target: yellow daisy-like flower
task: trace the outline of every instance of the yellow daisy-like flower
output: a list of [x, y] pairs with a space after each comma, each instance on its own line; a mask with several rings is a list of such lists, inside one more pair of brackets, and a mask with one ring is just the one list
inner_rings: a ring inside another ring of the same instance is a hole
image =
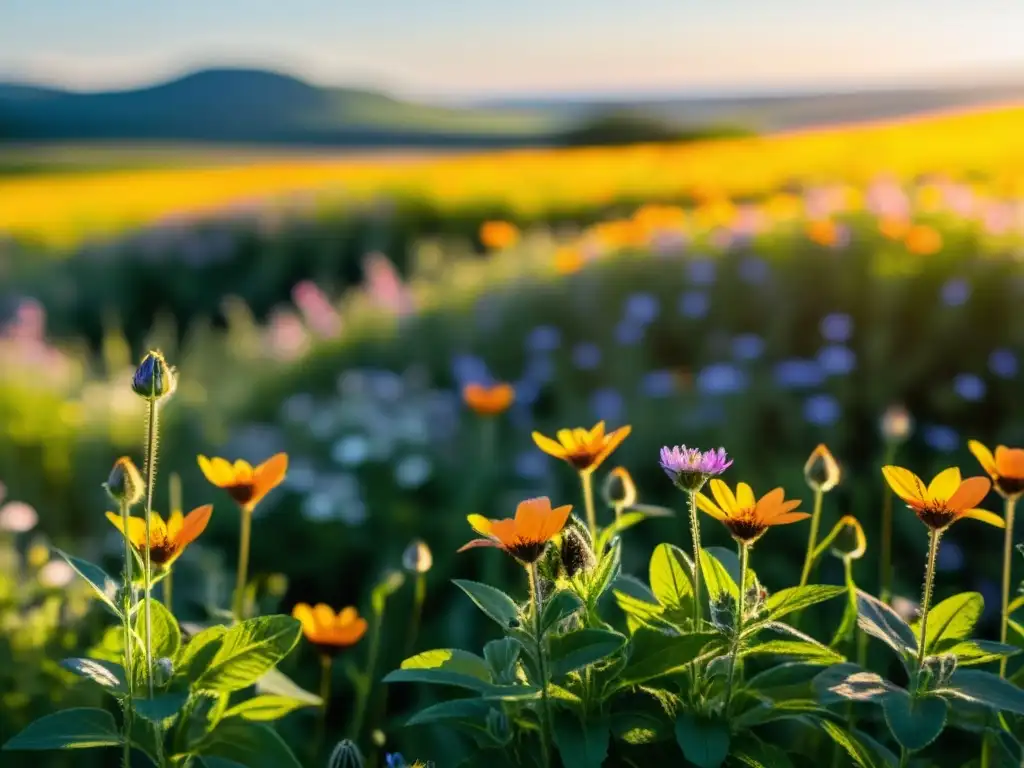
[[332, 655], [344, 648], [356, 644], [363, 636], [367, 630], [368, 625], [366, 620], [359, 616], [356, 607], [346, 607], [336, 614], [328, 605], [321, 603], [313, 607], [304, 603], [298, 603], [293, 607], [292, 616], [301, 622], [303, 634], [321, 653]]
[[785, 500], [784, 490], [779, 486], [757, 500], [750, 486], [743, 482], [738, 483], [735, 494], [724, 481], [714, 478], [708, 482], [714, 501], [701, 493], [695, 494], [698, 508], [723, 523], [735, 540], [745, 544], [753, 543], [765, 533], [769, 527], [793, 523], [811, 517], [807, 513], [795, 511], [801, 502], [797, 500]]
[[564, 460], [580, 472], [596, 470], [600, 465], [630, 434], [632, 426], [626, 425], [609, 433], [605, 433], [605, 422], [601, 421], [590, 430], [584, 428], [562, 429], [557, 432], [557, 441], [547, 437], [538, 432], [532, 432], [533, 440], [541, 450], [556, 458]]
[[985, 477], [973, 477], [962, 479], [959, 469], [954, 467], [942, 471], [927, 485], [913, 472], [901, 467], [889, 465], [884, 467], [882, 471], [891, 488], [915, 513], [922, 522], [933, 530], [941, 531], [958, 520], [965, 517], [976, 519], [1000, 528], [1005, 526], [1002, 518], [988, 511], [976, 508], [991, 489], [991, 482]]
[[1008, 448], [1002, 445], [996, 447], [994, 455], [985, 445], [975, 440], [970, 440], [968, 446], [983, 468], [990, 476], [997, 491], [1006, 498], [1018, 498], [1024, 491], [1024, 449], [1018, 448]]
[[246, 512], [251, 511], [268, 493], [282, 482], [286, 474], [288, 465], [288, 456], [284, 453], [279, 453], [254, 468], [245, 460], [238, 460], [233, 464], [222, 458], [216, 457], [209, 459], [203, 455], [198, 456], [198, 463], [208, 481], [214, 485], [224, 489]]
[[[201, 534], [207, 526], [213, 509], [212, 505], [205, 505], [192, 510], [186, 517], [179, 510], [172, 513], [166, 523], [157, 512], [152, 513], [150, 542], [150, 557], [153, 564], [163, 567], [168, 567], [181, 555], [185, 548]], [[143, 553], [147, 544], [145, 518], [134, 516], [128, 518], [128, 528], [125, 532], [123, 517], [107, 511], [107, 518], [129, 541], [138, 552]]]
[[477, 514], [469, 515], [467, 519], [475, 531], [486, 538], [472, 540], [457, 551], [461, 552], [476, 547], [495, 547], [505, 551], [524, 564], [534, 563], [541, 557], [548, 542], [564, 528], [572, 509], [570, 504], [553, 509], [547, 496], [523, 501], [518, 505], [514, 518], [492, 520]]

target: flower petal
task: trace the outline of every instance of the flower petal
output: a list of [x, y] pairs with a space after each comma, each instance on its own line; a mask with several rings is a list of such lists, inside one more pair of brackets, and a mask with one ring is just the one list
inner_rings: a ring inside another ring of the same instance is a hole
[[514, 519], [491, 520], [491, 536], [499, 542], [503, 547], [509, 547], [518, 542], [518, 529]]
[[514, 519], [516, 536], [521, 539], [529, 541], [542, 541], [542, 533], [547, 515], [551, 512], [550, 498], [544, 497], [523, 500], [517, 506]]
[[473, 548], [485, 547], [504, 548], [496, 541], [489, 538], [482, 538], [480, 539], [475, 539], [468, 542], [458, 549], [457, 554]]
[[909, 470], [897, 466], [889, 465], [882, 468], [883, 474], [894, 493], [906, 502], [924, 502], [926, 488], [922, 480], [915, 474]]
[[960, 487], [961, 483], [961, 475], [958, 467], [951, 467], [944, 470], [934, 477], [928, 487], [927, 494], [930, 499], [944, 501], [950, 499], [957, 491]]
[[740, 481], [737, 485], [735, 497], [737, 508], [742, 509], [751, 508], [755, 506], [757, 502], [752, 489], [749, 484]]
[[[602, 450], [588, 468], [590, 471], [594, 470], [628, 437], [631, 432], [631, 426], [627, 425], [616, 430], [605, 438], [606, 442]], [[599, 424], [603, 427], [603, 421]]]
[[1001, 445], [996, 447], [995, 456], [995, 464], [998, 474], [1004, 477], [1016, 479], [1024, 479], [1024, 449], [1016, 448], [1011, 449]]
[[695, 496], [696, 506], [702, 511], [716, 519], [721, 521], [726, 519], [727, 515], [707, 497], [703, 494], [698, 492]]
[[[180, 524], [178, 535], [171, 534], [172, 540], [176, 540], [178, 548], [182, 549], [196, 539], [204, 531], [208, 524], [214, 507], [208, 504], [193, 509]], [[174, 513], [180, 517], [180, 513]]]
[[978, 461], [985, 472], [992, 476], [997, 475], [997, 463], [991, 451], [983, 444], [976, 440], [968, 440], [968, 448]]
[[293, 607], [292, 614], [293, 618], [299, 620], [301, 624], [303, 633], [308, 639], [312, 639], [317, 636], [317, 629], [312, 607], [305, 603], [298, 603]]
[[565, 459], [567, 455], [565, 448], [557, 442], [545, 436], [538, 432], [534, 431], [532, 437], [536, 445], [544, 452], [558, 459]]
[[231, 484], [234, 478], [232, 467], [225, 459], [218, 457], [210, 459], [200, 454], [197, 459], [200, 468], [207, 480], [212, 484], [218, 487], [224, 487]]
[[546, 542], [560, 532], [565, 527], [572, 510], [572, 505], [564, 505], [550, 510], [545, 517], [540, 534], [541, 536], [540, 541]]
[[991, 488], [991, 481], [986, 477], [977, 476], [965, 479], [954, 494], [950, 497], [946, 503], [947, 508], [955, 512], [973, 508], [985, 498]]
[[170, 515], [167, 524], [167, 530], [168, 536], [171, 540], [175, 540], [181, 531], [184, 519], [180, 510], [174, 510]]
[[484, 516], [477, 514], [471, 514], [467, 516], [467, 520], [473, 529], [478, 533], [484, 536], [490, 536], [492, 528], [492, 521]]
[[981, 521], [998, 528], [1005, 528], [1005, 522], [1003, 518], [996, 514], [982, 509], [972, 508], [960, 513], [959, 517], [965, 517], [975, 519]]
[[770, 523], [772, 526], [779, 525], [783, 525], [797, 522], [810, 517], [809, 513], [799, 512], [789, 512], [778, 515], [771, 519]]
[[252, 499], [248, 503], [253, 507], [284, 480], [288, 466], [288, 454], [281, 452], [271, 457], [251, 471], [252, 481], [254, 488]]
[[737, 509], [737, 501], [732, 491], [725, 482], [713, 477], [709, 483], [710, 489], [719, 509], [726, 516], [731, 516]]
[[331, 643], [335, 645], [348, 646], [353, 645], [360, 640], [367, 630], [368, 624], [365, 618], [356, 618], [351, 622], [344, 625], [335, 627], [330, 636]]
[[335, 617], [334, 611], [327, 605], [323, 603], [317, 603], [312, 610], [315, 623], [319, 632], [323, 633], [327, 633], [333, 628]]
[[344, 626], [352, 623], [358, 616], [357, 609], [353, 606], [348, 606], [339, 612], [336, 618], [335, 626]]

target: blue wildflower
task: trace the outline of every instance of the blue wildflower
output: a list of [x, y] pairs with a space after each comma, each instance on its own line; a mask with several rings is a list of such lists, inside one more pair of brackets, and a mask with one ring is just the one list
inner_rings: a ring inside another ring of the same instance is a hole
[[708, 286], [715, 283], [717, 270], [715, 262], [707, 258], [698, 257], [691, 260], [687, 263], [687, 270], [689, 282], [699, 286]]
[[817, 362], [826, 374], [839, 376], [851, 373], [856, 368], [856, 356], [854, 352], [844, 345], [838, 344], [832, 344], [821, 349], [817, 356]]
[[644, 336], [644, 331], [643, 327], [627, 320], [624, 320], [618, 324], [615, 330], [615, 336], [618, 343], [624, 346], [634, 346], [642, 341]]
[[591, 398], [591, 407], [598, 419], [610, 422], [616, 422], [621, 421], [624, 410], [624, 399], [616, 389], [606, 388], [596, 391]]
[[408, 764], [404, 758], [400, 753], [388, 753], [386, 756], [386, 768], [408, 768]]
[[736, 359], [746, 361], [758, 359], [763, 354], [765, 346], [764, 340], [756, 334], [749, 333], [736, 336], [732, 341], [732, 354]]
[[984, 398], [986, 391], [986, 386], [984, 381], [976, 375], [971, 373], [961, 373], [956, 376], [953, 381], [953, 386], [954, 390], [959, 396], [965, 400], [973, 402], [979, 401]]
[[526, 339], [526, 345], [528, 349], [534, 352], [551, 352], [556, 350], [560, 346], [561, 340], [561, 333], [558, 328], [551, 326], [537, 326], [531, 330]]
[[647, 373], [641, 380], [641, 391], [646, 397], [657, 398], [666, 397], [672, 394], [675, 390], [675, 378], [671, 371], [663, 370], [655, 370]]
[[786, 388], [809, 388], [819, 386], [823, 383], [826, 375], [817, 361], [797, 358], [792, 358], [779, 362], [774, 369], [775, 382], [780, 386]]
[[744, 371], [729, 363], [717, 363], [706, 366], [697, 374], [696, 385], [699, 392], [711, 395], [733, 394], [743, 391], [747, 386], [747, 376]]
[[493, 379], [485, 362], [477, 356], [466, 354], [455, 355], [452, 361], [453, 376], [460, 387], [468, 383], [476, 382], [483, 384], [490, 383]]
[[842, 343], [847, 341], [851, 338], [853, 330], [853, 322], [851, 316], [845, 313], [831, 313], [823, 318], [820, 324], [820, 331], [823, 337], [828, 341], [836, 343]]
[[961, 442], [956, 431], [949, 427], [941, 425], [927, 425], [922, 430], [922, 435], [927, 445], [933, 449], [941, 452], [948, 453], [955, 451]]
[[685, 317], [693, 319], [700, 319], [707, 315], [710, 307], [710, 301], [708, 297], [705, 293], [698, 291], [687, 291], [680, 296], [677, 307], [679, 314]]
[[602, 353], [599, 346], [590, 342], [583, 342], [574, 347], [571, 354], [572, 360], [574, 365], [581, 370], [592, 370], [596, 368], [600, 365], [602, 357]]
[[842, 414], [838, 401], [832, 396], [827, 394], [817, 394], [807, 398], [804, 403], [804, 417], [807, 422], [820, 426], [828, 426], [837, 422]]
[[523, 377], [528, 380], [543, 384], [551, 381], [554, 377], [554, 365], [550, 357], [538, 355], [529, 360]]
[[660, 309], [660, 303], [657, 297], [649, 293], [635, 293], [627, 298], [624, 315], [627, 320], [640, 325], [645, 325], [654, 321], [659, 313]]
[[993, 351], [990, 355], [988, 361], [988, 367], [993, 374], [1002, 378], [1010, 379], [1016, 377], [1018, 370], [1018, 361], [1017, 357], [1011, 350], [1004, 348], [1000, 348]]
[[971, 293], [971, 286], [964, 278], [952, 278], [945, 283], [941, 291], [942, 300], [948, 307], [959, 307], [966, 303], [970, 297]]
[[747, 256], [739, 263], [739, 276], [745, 282], [752, 284], [762, 284], [767, 281], [770, 275], [770, 268], [767, 262], [760, 258], [755, 256]]

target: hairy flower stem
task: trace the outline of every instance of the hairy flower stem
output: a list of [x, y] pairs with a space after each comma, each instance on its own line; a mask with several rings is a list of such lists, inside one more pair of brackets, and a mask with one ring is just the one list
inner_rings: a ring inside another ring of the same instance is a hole
[[549, 768], [551, 764], [549, 746], [550, 713], [547, 687], [548, 687], [546, 654], [541, 622], [542, 608], [542, 600], [540, 580], [536, 563], [531, 563], [528, 569], [529, 585], [533, 610], [534, 630], [542, 697], [540, 713], [540, 737], [542, 753], [542, 763], [545, 768]]
[[[1005, 523], [1003, 569], [1002, 578], [1002, 596], [1000, 642], [1006, 644], [1008, 631], [1009, 609], [1014, 533], [1014, 524], [1016, 497], [1010, 496], [1005, 499]], [[1000, 677], [1005, 678], [1007, 669], [1008, 657], [1003, 656], [1000, 662]]]
[[813, 555], [818, 543], [818, 537], [824, 492], [818, 487], [815, 492], [813, 512], [811, 518], [807, 549], [802, 569], [799, 586], [803, 587], [808, 583], [810, 576], [813, 563]]
[[694, 552], [694, 583], [693, 587], [694, 597], [694, 629], [699, 632], [703, 618], [702, 611], [702, 577], [700, 529], [699, 520], [697, 516], [696, 496], [697, 490], [691, 490], [687, 492], [691, 531], [691, 536]]
[[158, 439], [158, 410], [156, 397], [150, 397], [147, 401], [147, 433], [145, 457], [145, 474], [146, 494], [145, 518], [146, 538], [144, 552], [144, 588], [146, 599], [144, 608], [146, 667], [146, 675], [148, 686], [148, 696], [151, 700], [154, 694], [152, 646], [152, 615], [151, 608], [152, 590], [151, 531], [153, 496], [155, 483]]
[[591, 539], [591, 546], [596, 548], [598, 535], [592, 480], [593, 470], [582, 470], [579, 474], [583, 492], [587, 523]]
[[934, 570], [942, 531], [930, 530], [930, 541], [922, 601], [920, 644], [917, 660], [918, 670], [922, 667], [925, 656], [925, 651], [927, 643], [927, 625], [934, 579]]
[[245, 594], [248, 577], [248, 568], [251, 532], [252, 511], [244, 507], [241, 510], [241, 523], [239, 553], [234, 600], [233, 612], [237, 621], [245, 620]]
[[134, 691], [134, 676], [133, 657], [134, 641], [131, 624], [132, 609], [134, 604], [133, 565], [134, 555], [128, 534], [129, 504], [123, 499], [120, 503], [120, 512], [124, 531], [125, 559], [123, 582], [123, 591], [124, 597], [122, 605], [123, 618], [124, 666], [128, 694], [124, 702], [124, 724], [123, 768], [130, 768], [131, 758], [130, 737], [134, 713], [133, 699]]
[[327, 713], [329, 706], [333, 667], [332, 658], [326, 654], [321, 654], [320, 660], [321, 664], [320, 696], [322, 700], [318, 715], [315, 734], [312, 744], [311, 762], [316, 762], [322, 750], [325, 738]]
[[[888, 604], [892, 595], [891, 587], [892, 575], [892, 535], [893, 494], [887, 484], [883, 488], [882, 528], [881, 533], [880, 570], [879, 582], [880, 586], [880, 598], [883, 603]], [[893, 442], [889, 442], [886, 449], [883, 465], [893, 464], [895, 460], [897, 445]]]
[[723, 711], [723, 715], [727, 717], [732, 696], [734, 683], [735, 668], [741, 641], [744, 620], [745, 584], [748, 566], [749, 552], [749, 546], [741, 541], [738, 546], [740, 562], [740, 575], [736, 613], [733, 643], [728, 670], [726, 688], [726, 696]]

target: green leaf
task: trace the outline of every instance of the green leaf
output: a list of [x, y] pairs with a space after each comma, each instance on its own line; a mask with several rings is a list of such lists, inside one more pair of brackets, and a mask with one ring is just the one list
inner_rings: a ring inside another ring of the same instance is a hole
[[846, 592], [846, 586], [826, 585], [807, 585], [784, 589], [770, 596], [766, 603], [768, 618], [772, 620], [777, 620], [783, 616], [797, 611], [801, 611], [810, 606], [829, 600]]
[[1022, 650], [1015, 646], [987, 640], [963, 640], [945, 649], [944, 653], [956, 656], [959, 665], [974, 665], [987, 663], [1018, 654]]
[[717, 601], [727, 598], [738, 599], [738, 590], [737, 583], [724, 564], [712, 553], [711, 549], [703, 549], [701, 556], [701, 568], [703, 579], [710, 600]]
[[216, 625], [205, 629], [194, 636], [181, 648], [174, 664], [175, 676], [185, 678], [191, 682], [197, 680], [206, 670], [223, 643], [223, 639], [229, 629], [221, 625]]
[[652, 591], [657, 599], [673, 615], [673, 620], [677, 622], [693, 615], [693, 566], [685, 552], [672, 544], [664, 543], [657, 546], [649, 562], [649, 579]]
[[245, 768], [247, 767], [235, 761], [223, 758], [208, 756], [200, 758], [200, 763], [208, 768]]
[[136, 614], [135, 629], [144, 644], [146, 640], [145, 607], [147, 601], [150, 606], [153, 636], [152, 650], [155, 659], [165, 657], [173, 659], [181, 646], [181, 634], [176, 619], [162, 603], [154, 599], [142, 599]]
[[627, 638], [620, 633], [602, 629], [586, 628], [564, 634], [552, 636], [549, 641], [551, 662], [553, 667], [553, 677], [558, 678], [574, 670], [590, 665], [615, 653], [625, 645]]
[[224, 718], [237, 716], [250, 721], [272, 721], [281, 718], [295, 710], [304, 707], [311, 706], [309, 703], [285, 696], [262, 694], [241, 702], [224, 712]]
[[220, 640], [220, 645], [206, 669], [195, 683], [196, 689], [226, 692], [240, 690], [253, 684], [291, 652], [298, 641], [301, 629], [299, 621], [289, 616], [278, 615], [260, 617], [246, 620], [229, 629]]
[[546, 634], [555, 626], [571, 616], [583, 607], [583, 602], [575, 593], [569, 590], [559, 590], [554, 596], [549, 599], [543, 608], [541, 626], [542, 634]]
[[671, 723], [650, 713], [629, 711], [612, 713], [610, 721], [612, 734], [616, 739], [635, 746], [655, 743], [673, 738], [673, 729]]
[[730, 732], [727, 724], [719, 719], [701, 718], [694, 714], [685, 711], [677, 718], [675, 726], [676, 739], [687, 760], [702, 768], [719, 768], [729, 754], [730, 744]]
[[765, 702], [731, 718], [731, 726], [738, 731], [748, 729], [777, 720], [801, 718], [809, 714], [824, 716], [832, 715], [830, 711], [820, 706], [814, 700], [794, 699], [769, 703]]
[[772, 640], [764, 642], [760, 642], [741, 650], [741, 656], [764, 655], [792, 656], [808, 660], [819, 660], [823, 663], [844, 661], [844, 656], [834, 650], [816, 642], [804, 640]]
[[603, 553], [611, 540], [616, 536], [647, 518], [649, 515], [639, 511], [631, 511], [623, 514], [608, 526], [602, 530], [598, 537], [598, 542], [596, 550], [597, 553]]
[[134, 698], [134, 708], [139, 715], [152, 722], [166, 727], [170, 721], [174, 719], [184, 706], [188, 698], [188, 694], [175, 692], [157, 696], [152, 699]]
[[877, 674], [852, 663], [842, 663], [830, 667], [820, 672], [814, 679], [812, 686], [819, 702], [830, 704], [846, 701], [880, 701], [891, 691], [901, 691], [897, 687], [886, 681]]
[[596, 567], [584, 577], [588, 605], [592, 608], [596, 606], [598, 601], [620, 574], [621, 568], [621, 546], [617, 540], [600, 558]]
[[823, 671], [820, 664], [796, 661], [778, 664], [754, 675], [744, 684], [744, 690], [752, 691], [771, 699], [798, 698], [806, 698], [813, 689], [812, 682]]
[[464, 591], [477, 606], [489, 617], [497, 623], [505, 630], [518, 627], [521, 621], [518, 607], [510, 597], [500, 590], [486, 584], [465, 580], [453, 580], [454, 584]]
[[1017, 686], [990, 673], [978, 670], [962, 670], [958, 669], [952, 675], [946, 687], [935, 692], [941, 695], [947, 694], [1001, 711], [1012, 712], [1019, 715], [1024, 715], [1024, 690]]
[[858, 624], [862, 630], [884, 642], [903, 657], [917, 653], [918, 648], [917, 639], [912, 629], [894, 610], [866, 592], [857, 590]]
[[890, 731], [900, 745], [911, 752], [921, 750], [937, 738], [945, 726], [948, 707], [946, 701], [936, 696], [927, 695], [913, 698], [904, 690], [893, 687], [882, 699], [883, 712]]
[[866, 745], [860, 735], [856, 735], [827, 719], [820, 719], [817, 724], [834, 742], [844, 750], [858, 768], [880, 768], [888, 763], [879, 759], [871, 748]]
[[631, 638], [631, 651], [629, 660], [616, 682], [616, 687], [621, 688], [637, 684], [680, 671], [700, 656], [709, 645], [721, 640], [721, 636], [715, 632], [697, 632], [678, 635], [670, 635], [647, 628], [639, 628]]
[[60, 666], [79, 676], [88, 680], [115, 695], [127, 693], [127, 687], [124, 671], [120, 664], [108, 661], [88, 658], [68, 658], [61, 661]]
[[428, 707], [415, 714], [406, 721], [406, 726], [431, 724], [440, 722], [457, 721], [468, 721], [481, 727], [495, 706], [488, 701], [476, 698], [464, 698], [441, 702]]
[[516, 677], [518, 661], [523, 650], [523, 645], [519, 640], [513, 637], [507, 637], [497, 640], [490, 641], [484, 645], [484, 657], [490, 669], [491, 677], [496, 681], [512, 684]]
[[490, 691], [493, 687], [490, 667], [485, 659], [469, 652], [457, 649], [435, 649], [418, 654], [403, 661], [399, 670], [393, 671], [383, 678], [383, 682], [389, 683], [400, 682], [420, 682], [432, 684], [451, 685], [469, 689], [484, 693]]
[[56, 750], [90, 748], [121, 745], [122, 737], [113, 716], [107, 711], [96, 708], [73, 708], [59, 711], [34, 721], [3, 745], [2, 750]]
[[829, 643], [830, 647], [836, 647], [853, 640], [858, 622], [857, 588], [852, 576], [852, 562], [848, 559], [844, 559], [846, 594], [844, 609], [841, 621]]
[[608, 720], [604, 718], [589, 718], [584, 722], [573, 714], [559, 709], [553, 719], [553, 734], [564, 768], [601, 768], [607, 756], [610, 735]]
[[233, 761], [249, 768], [301, 768], [301, 764], [281, 737], [268, 726], [249, 722], [241, 718], [223, 719], [208, 737], [199, 744], [196, 751], [202, 757], [220, 758]]
[[785, 752], [779, 748], [763, 742], [748, 735], [742, 742], [731, 750], [730, 757], [749, 768], [792, 768], [792, 763]]
[[306, 705], [318, 707], [324, 703], [321, 697], [302, 688], [276, 668], [268, 671], [256, 682], [256, 693], [280, 696], [300, 702]]
[[633, 633], [644, 627], [672, 627], [663, 617], [665, 609], [660, 604], [649, 602], [616, 589], [613, 593], [617, 604], [626, 616], [628, 629]]
[[[943, 601], [930, 609], [928, 616], [928, 630], [926, 642], [926, 654], [936, 654], [946, 652], [948, 648], [969, 637], [984, 609], [984, 600], [981, 594], [976, 592], [960, 593]], [[915, 622], [913, 629], [916, 642], [920, 643], [920, 622]]]
[[105, 572], [101, 567], [90, 562], [70, 555], [59, 549], [53, 548], [55, 552], [69, 564], [92, 588], [94, 592], [109, 610], [116, 616], [120, 618], [123, 614], [114, 601], [120, 584]]

